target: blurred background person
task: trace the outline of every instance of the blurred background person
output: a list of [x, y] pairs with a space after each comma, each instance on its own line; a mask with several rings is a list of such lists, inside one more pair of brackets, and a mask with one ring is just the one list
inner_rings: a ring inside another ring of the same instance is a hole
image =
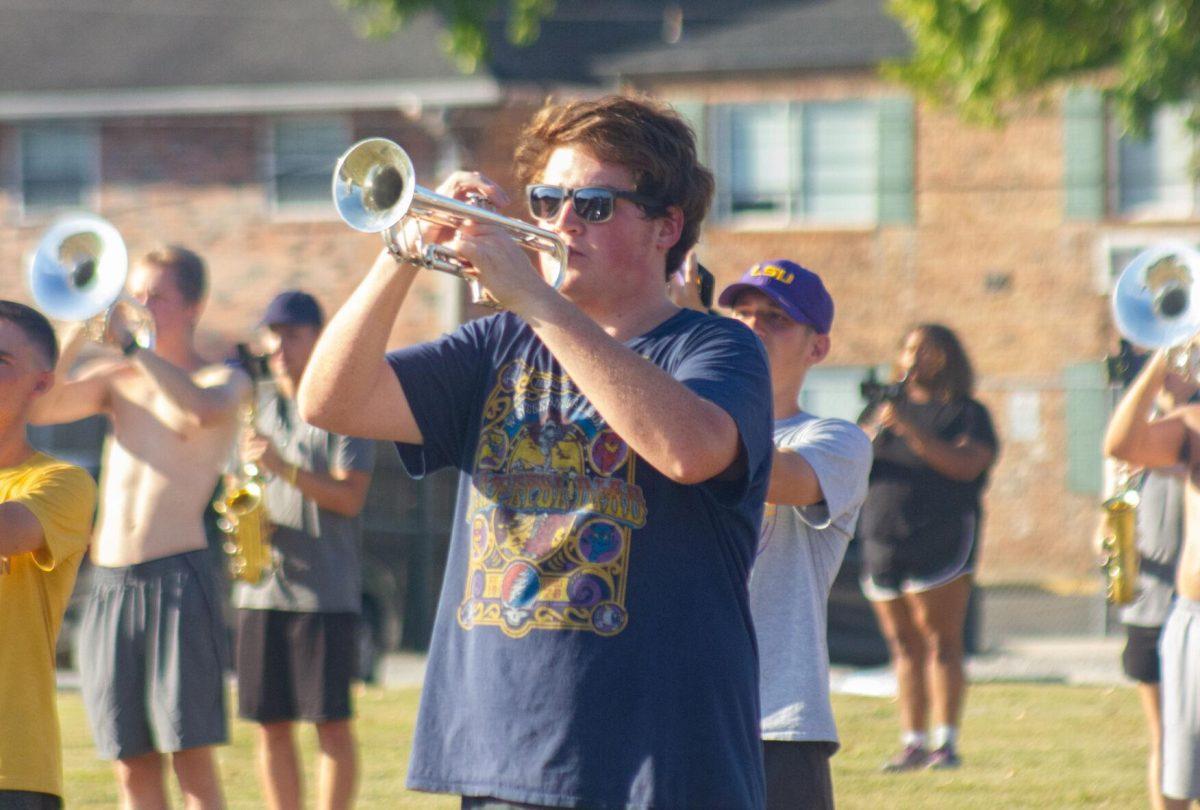
[[100, 758], [112, 760], [124, 806], [156, 808], [169, 805], [163, 769], [169, 760], [188, 808], [224, 807], [214, 746], [228, 741], [224, 675], [229, 647], [202, 516], [237, 437], [239, 407], [250, 395], [250, 382], [242, 372], [201, 356], [194, 339], [206, 298], [207, 280], [203, 259], [189, 249], [169, 245], [147, 253], [135, 262], [128, 276], [128, 293], [154, 320], [154, 349], [143, 348], [125, 327], [117, 324], [98, 357], [71, 371], [69, 361], [86, 335], [77, 325], [64, 345], [56, 385], [35, 404], [31, 422], [56, 425], [103, 413], [113, 428], [105, 447], [96, 533], [91, 547], [92, 585], [81, 627], [82, 694]]
[[1169, 378], [1170, 350], [1160, 350], [1153, 353], [1118, 404], [1109, 421], [1104, 441], [1104, 454], [1135, 468], [1159, 469], [1182, 464], [1186, 471], [1184, 482], [1191, 485], [1185, 497], [1185, 522], [1175, 577], [1175, 596], [1164, 620], [1158, 646], [1160, 657], [1161, 785], [1165, 808], [1187, 807], [1200, 796], [1200, 705], [1195, 697], [1200, 693], [1200, 538], [1195, 516], [1188, 513], [1195, 502], [1195, 475], [1200, 456], [1200, 406], [1190, 404], [1156, 416], [1152, 415]]
[[669, 298], [676, 306], [714, 314], [712, 307], [715, 288], [715, 278], [709, 270], [699, 263], [693, 249], [687, 253], [680, 268], [669, 277], [667, 285]]
[[[1137, 509], [1137, 546], [1140, 562], [1134, 601], [1118, 611], [1127, 636], [1122, 655], [1123, 671], [1135, 681], [1150, 737], [1150, 748], [1147, 765], [1147, 781], [1151, 807], [1155, 810], [1176, 810], [1187, 806], [1187, 802], [1164, 797], [1161, 789], [1162, 759], [1161, 664], [1158, 646], [1161, 632], [1175, 594], [1174, 580], [1183, 534], [1183, 500], [1185, 465], [1146, 470], [1140, 489], [1140, 502]], [[1156, 402], [1158, 414], [1170, 413], [1194, 399], [1198, 389], [1195, 382], [1177, 374], [1167, 374]]]
[[374, 462], [373, 441], [337, 435], [305, 423], [297, 413], [295, 394], [325, 320], [317, 300], [303, 291], [284, 291], [270, 303], [261, 322], [273, 385], [258, 401], [256, 427], [243, 438], [241, 458], [267, 476], [265, 504], [273, 529], [270, 540], [276, 559], [257, 583], [236, 582], [234, 593], [237, 616], [236, 660], [239, 716], [256, 724], [258, 770], [267, 805], [274, 810], [305, 807], [294, 725], [298, 720], [315, 724], [318, 752], [316, 807], [326, 810], [351, 807], [354, 799], [358, 768], [352, 724], [351, 686], [357, 660], [356, 632], [361, 605], [361, 520]]
[[[998, 451], [998, 441], [987, 409], [972, 397], [975, 374], [957, 335], [942, 324], [921, 324], [906, 334], [897, 363], [899, 386], [885, 387], [886, 397], [868, 406], [860, 421], [873, 438], [874, 456], [867, 497], [860, 516], [859, 536], [863, 543], [863, 591], [872, 603], [890, 652], [896, 675], [902, 734], [902, 750], [883, 767], [887, 771], [958, 767], [957, 732], [965, 688], [964, 629], [981, 524], [980, 496]], [[926, 737], [929, 720], [934, 724], [932, 738]]]
[[55, 686], [55, 644], [89, 538], [96, 499], [96, 484], [84, 470], [36, 451], [27, 440], [26, 427], [34, 402], [53, 387], [58, 348], [53, 328], [39, 312], [16, 302], [0, 300], [0, 641], [0, 714], [6, 731], [0, 735], [0, 808], [16, 810], [53, 810], [62, 806], [63, 781], [62, 752]]

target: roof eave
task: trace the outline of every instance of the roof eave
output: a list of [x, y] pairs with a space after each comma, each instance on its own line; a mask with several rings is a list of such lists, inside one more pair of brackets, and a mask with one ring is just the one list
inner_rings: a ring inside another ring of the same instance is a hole
[[285, 84], [272, 85], [117, 89], [58, 92], [0, 93], [0, 120], [14, 121], [65, 118], [111, 118], [156, 115], [266, 114], [384, 109], [412, 110], [430, 106], [473, 107], [497, 104], [503, 99], [502, 86], [492, 77], [465, 77], [461, 79], [402, 82]]

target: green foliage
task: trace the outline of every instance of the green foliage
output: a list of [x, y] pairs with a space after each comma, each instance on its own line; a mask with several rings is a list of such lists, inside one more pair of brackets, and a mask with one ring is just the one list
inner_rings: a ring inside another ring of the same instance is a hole
[[[406, 26], [418, 15], [431, 11], [441, 15], [446, 27], [441, 46], [463, 73], [473, 73], [489, 51], [487, 24], [499, 14], [500, 0], [339, 0], [345, 7], [355, 14], [364, 32], [370, 36], [389, 36]], [[524, 46], [533, 43], [540, 33], [540, 22], [554, 11], [554, 0], [506, 0], [506, 37], [512, 44]]]
[[886, 73], [911, 85], [925, 96], [951, 104], [972, 120], [997, 121], [1004, 102], [1053, 82], [1107, 69], [1114, 78], [1109, 93], [1123, 122], [1134, 132], [1141, 132], [1159, 104], [1200, 100], [1200, 0], [888, 0], [889, 11], [906, 29], [915, 46], [910, 63], [889, 66]]

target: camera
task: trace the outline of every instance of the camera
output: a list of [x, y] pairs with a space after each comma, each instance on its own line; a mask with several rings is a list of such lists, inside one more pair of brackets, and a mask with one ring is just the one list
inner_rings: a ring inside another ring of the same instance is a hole
[[248, 374], [253, 382], [257, 383], [258, 381], [270, 378], [269, 359], [267, 355], [260, 355], [254, 354], [247, 343], [238, 343], [235, 348], [236, 356], [228, 360], [227, 364], [236, 368], [240, 368]]
[[904, 380], [890, 383], [882, 383], [878, 381], [876, 370], [873, 368], [868, 371], [866, 376], [860, 384], [860, 395], [872, 407], [885, 402], [894, 402], [904, 398]]
[[1123, 388], [1128, 386], [1140, 371], [1149, 355], [1145, 353], [1138, 353], [1128, 341], [1122, 338], [1120, 342], [1120, 348], [1117, 354], [1105, 356], [1105, 362], [1106, 375], [1109, 385]]

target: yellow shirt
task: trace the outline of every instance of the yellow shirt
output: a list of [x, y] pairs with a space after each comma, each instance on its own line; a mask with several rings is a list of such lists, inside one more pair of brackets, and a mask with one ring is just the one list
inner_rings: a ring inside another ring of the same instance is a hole
[[42, 549], [9, 557], [9, 573], [0, 574], [0, 726], [0, 790], [23, 790], [62, 795], [62, 760], [55, 685], [55, 644], [82, 557], [88, 543], [96, 496], [96, 485], [86, 471], [37, 452], [18, 467], [0, 469], [0, 502], [19, 502], [38, 518], [46, 541]]

